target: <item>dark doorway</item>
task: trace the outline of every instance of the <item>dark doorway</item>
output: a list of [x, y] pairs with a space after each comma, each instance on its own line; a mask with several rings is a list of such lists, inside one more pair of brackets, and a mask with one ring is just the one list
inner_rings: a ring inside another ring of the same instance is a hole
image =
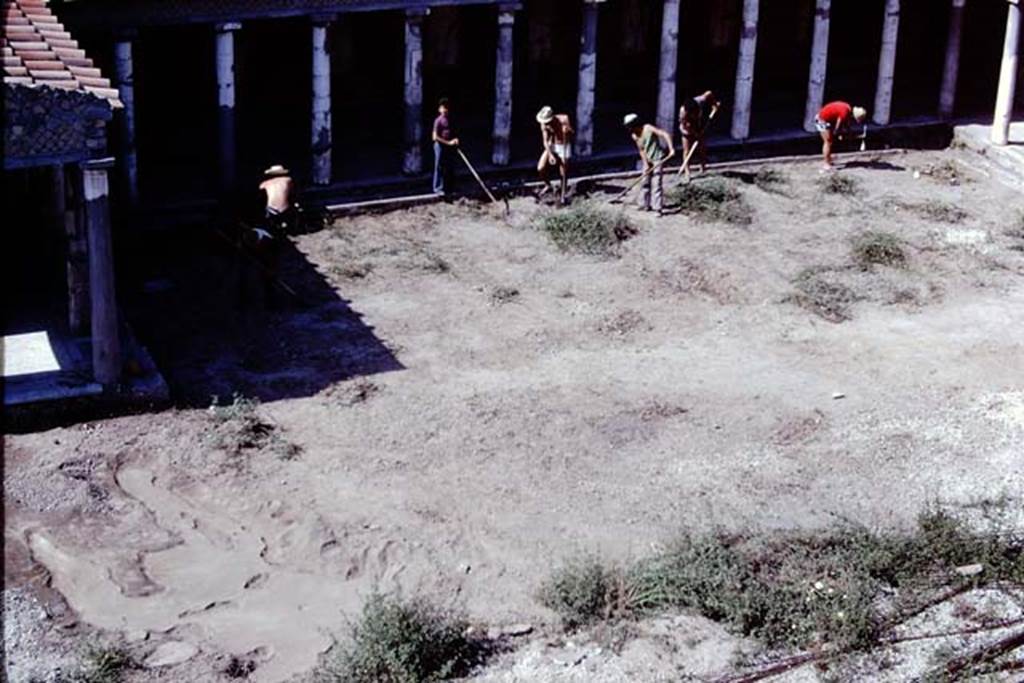
[[760, 10], [751, 120], [751, 132], [756, 135], [772, 131], [799, 128], [802, 124], [806, 99], [811, 40], [813, 25], [814, 4], [805, 0], [779, 0], [760, 4]]

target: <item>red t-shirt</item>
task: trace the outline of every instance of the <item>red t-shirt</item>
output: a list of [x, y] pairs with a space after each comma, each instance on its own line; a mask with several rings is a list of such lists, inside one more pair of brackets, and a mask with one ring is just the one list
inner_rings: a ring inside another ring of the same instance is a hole
[[848, 103], [840, 101], [837, 101], [826, 104], [820, 111], [817, 117], [822, 121], [831, 125], [833, 130], [837, 130], [846, 124], [852, 117], [852, 106]]

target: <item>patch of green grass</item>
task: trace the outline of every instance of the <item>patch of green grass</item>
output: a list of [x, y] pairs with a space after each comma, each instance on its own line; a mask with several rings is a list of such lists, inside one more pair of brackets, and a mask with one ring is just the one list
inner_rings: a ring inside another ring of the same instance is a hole
[[706, 180], [699, 180], [675, 186], [667, 190], [666, 197], [669, 204], [678, 207], [684, 213], [700, 220], [710, 222], [721, 222], [739, 225], [749, 225], [753, 219], [753, 209], [747, 204], [738, 188], [727, 180], [719, 177], [713, 177]]
[[878, 231], [867, 231], [854, 238], [852, 246], [852, 255], [855, 262], [863, 269], [868, 269], [875, 265], [882, 265], [894, 267], [903, 267], [906, 263], [906, 254], [901, 242], [897, 237], [889, 233]]
[[551, 212], [544, 215], [540, 227], [561, 250], [596, 255], [609, 256], [615, 254], [620, 243], [636, 234], [636, 229], [622, 211], [613, 211], [591, 202], [584, 202], [565, 210]]
[[360, 620], [353, 626], [351, 643], [317, 673], [316, 681], [323, 683], [427, 683], [464, 675], [476, 659], [476, 646], [466, 636], [468, 625], [465, 620], [449, 611], [436, 607], [423, 600], [407, 601], [374, 593], [365, 603]]
[[75, 679], [77, 683], [117, 683], [122, 680], [126, 671], [137, 666], [134, 660], [126, 649], [115, 646], [92, 646], [84, 653], [80, 673]]
[[831, 322], [839, 323], [849, 319], [849, 307], [862, 298], [852, 289], [828, 276], [836, 269], [825, 267], [810, 267], [802, 270], [793, 281], [796, 292], [788, 298], [800, 306]]
[[[591, 555], [561, 567], [541, 589], [542, 603], [559, 613], [568, 629], [610, 619], [637, 617], [668, 610], [690, 609], [773, 646], [813, 648], [827, 645], [846, 651], [874, 645], [892, 617], [879, 609], [881, 595], [895, 595], [896, 609], [909, 614], [923, 606], [936, 591], [956, 585], [1008, 581], [1024, 587], [1024, 539], [998, 527], [979, 531], [948, 510], [933, 508], [921, 514], [916, 529], [907, 533], [879, 533], [851, 525], [821, 532], [791, 532], [759, 537], [727, 537], [719, 534], [685, 535], [663, 552], [622, 569], [607, 566]], [[982, 572], [965, 577], [954, 570], [968, 564], [981, 564]]]
[[818, 183], [820, 190], [827, 194], [836, 194], [846, 196], [851, 196], [858, 193], [860, 189], [859, 183], [853, 177], [835, 172], [831, 172], [824, 175], [819, 178]]

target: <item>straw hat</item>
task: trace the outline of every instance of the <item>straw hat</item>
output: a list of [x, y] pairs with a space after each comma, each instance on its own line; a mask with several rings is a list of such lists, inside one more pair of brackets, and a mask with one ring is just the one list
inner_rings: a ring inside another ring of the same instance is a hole
[[267, 177], [275, 177], [286, 176], [290, 175], [289, 170], [282, 165], [276, 164], [269, 168], [264, 171], [264, 175]]
[[537, 122], [541, 124], [546, 124], [551, 122], [555, 117], [553, 109], [549, 106], [545, 106], [537, 113], [536, 118]]
[[851, 110], [855, 119], [859, 122], [863, 121], [867, 116], [867, 112], [865, 108], [856, 106]]
[[634, 113], [630, 113], [625, 116], [623, 120], [623, 125], [628, 128], [633, 126], [637, 123], [639, 119], [638, 115]]

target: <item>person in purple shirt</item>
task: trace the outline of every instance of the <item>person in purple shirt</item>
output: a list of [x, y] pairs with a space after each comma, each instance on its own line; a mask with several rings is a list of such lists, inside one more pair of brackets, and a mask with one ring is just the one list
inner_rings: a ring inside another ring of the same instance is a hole
[[454, 173], [456, 148], [459, 144], [459, 139], [453, 135], [452, 127], [449, 120], [449, 104], [447, 98], [441, 98], [438, 107], [438, 115], [433, 124], [432, 135], [435, 159], [433, 179], [433, 190], [436, 195], [450, 195], [454, 190]]

